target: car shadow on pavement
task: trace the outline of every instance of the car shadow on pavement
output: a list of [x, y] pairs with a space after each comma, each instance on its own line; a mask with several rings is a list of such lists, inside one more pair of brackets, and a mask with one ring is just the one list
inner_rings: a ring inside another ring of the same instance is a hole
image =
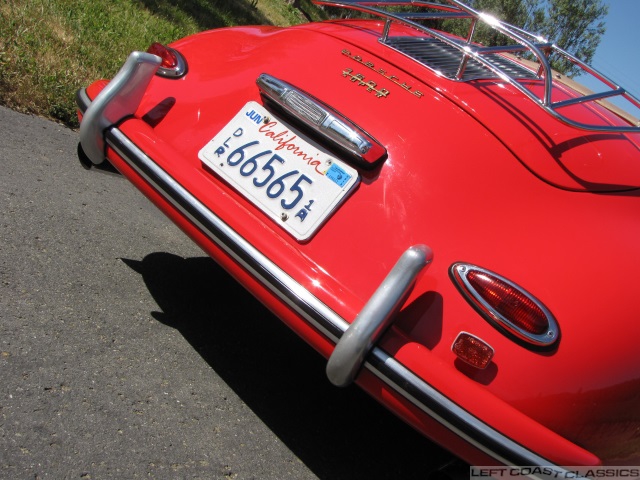
[[151, 314], [159, 321], [178, 330], [206, 362], [285, 445], [320, 478], [425, 478], [440, 467], [457, 459], [426, 439], [394, 416], [355, 386], [342, 389], [331, 386], [325, 375], [325, 360], [283, 324], [210, 258], [184, 258], [168, 253], [152, 253], [141, 261], [122, 259], [128, 266], [140, 274], [161, 310]]

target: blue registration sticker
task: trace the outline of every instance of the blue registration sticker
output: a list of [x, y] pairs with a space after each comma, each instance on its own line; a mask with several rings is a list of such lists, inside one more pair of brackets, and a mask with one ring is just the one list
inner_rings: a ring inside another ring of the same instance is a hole
[[347, 182], [351, 179], [351, 175], [349, 174], [338, 165], [333, 163], [326, 173], [326, 177], [330, 179], [340, 187], [342, 187], [347, 184]]

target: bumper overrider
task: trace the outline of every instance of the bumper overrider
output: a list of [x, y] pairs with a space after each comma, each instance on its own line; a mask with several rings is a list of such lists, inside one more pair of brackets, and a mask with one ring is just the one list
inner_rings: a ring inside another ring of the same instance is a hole
[[[407, 249], [353, 322], [346, 321], [263, 254], [188, 191], [125, 135], [118, 127], [119, 122], [133, 115], [160, 63], [158, 56], [147, 53], [133, 52], [120, 71], [92, 102], [84, 89], [78, 92], [76, 99], [81, 112], [80, 143], [87, 157], [97, 166], [105, 160], [105, 150], [108, 146], [171, 205], [205, 234], [208, 239], [225, 252], [300, 317], [304, 319], [336, 345], [327, 365], [327, 375], [334, 385], [345, 386], [352, 382], [362, 368], [367, 370], [410, 403], [494, 461], [509, 466], [537, 466], [550, 468], [564, 476], [565, 470], [498, 431], [447, 397], [377, 346], [376, 342], [393, 319], [394, 314], [420, 274], [431, 263], [432, 251], [424, 245], [412, 246]], [[558, 437], [554, 433], [537, 424], [547, 436]]]

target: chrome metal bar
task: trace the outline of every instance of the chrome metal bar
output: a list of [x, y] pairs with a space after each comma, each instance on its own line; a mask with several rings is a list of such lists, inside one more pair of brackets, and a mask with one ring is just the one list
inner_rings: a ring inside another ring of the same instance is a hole
[[391, 323], [395, 314], [419, 275], [432, 262], [433, 254], [429, 246], [419, 245], [410, 248], [405, 252], [338, 342], [327, 364], [326, 371], [328, 378], [334, 385], [343, 387], [352, 383], [364, 363], [365, 358]]
[[[466, 54], [465, 47], [471, 47], [477, 22], [481, 21], [521, 46], [513, 48], [530, 52], [540, 65], [536, 74], [545, 87], [540, 97], [521, 83], [511, 74], [485, 58], [483, 54], [494, 53], [498, 51], [479, 50], [472, 54], [472, 58], [511, 86], [519, 91], [557, 120], [578, 129], [589, 131], [629, 133], [640, 133], [640, 126], [623, 126], [600, 124], [587, 124], [575, 121], [555, 110], [569, 104], [555, 105], [552, 100], [553, 85], [553, 73], [548, 57], [553, 53], [563, 57], [613, 90], [618, 92], [620, 87], [602, 73], [555, 45], [538, 36], [473, 9], [459, 0], [446, 0], [450, 5], [414, 0], [410, 2], [323, 0], [312, 0], [315, 4], [347, 8], [386, 18], [384, 33], [379, 41], [389, 46], [390, 26], [395, 22], [414, 28]], [[399, 6], [418, 6], [469, 15], [471, 23], [466, 43], [458, 42], [436, 30], [429, 28], [414, 21], [417, 17], [384, 10], [378, 7]], [[625, 90], [624, 93], [615, 93], [611, 95], [619, 95], [636, 108], [640, 108], [640, 100]], [[600, 99], [587, 95], [579, 98], [571, 104], [586, 104]], [[459, 81], [465, 81], [458, 73], [465, 70], [463, 60], [457, 74], [450, 78]], [[409, 55], [404, 54], [430, 68], [429, 65]], [[503, 47], [506, 53], [513, 47]]]
[[[420, 30], [437, 39], [464, 52], [465, 46], [438, 31], [424, 26], [408, 19], [401, 18], [397, 14], [376, 8], [374, 6], [385, 6], [383, 2], [359, 2], [347, 3], [336, 0], [312, 0], [317, 4], [350, 8], [360, 11], [392, 19], [398, 22]], [[492, 17], [483, 14], [456, 0], [446, 0], [456, 7], [458, 11], [464, 11], [483, 21], [518, 43], [523, 43], [528, 46], [528, 50], [535, 55], [540, 63], [545, 65], [545, 71], [551, 71], [547, 58], [533, 43], [517, 33], [517, 31], [512, 32], [504, 28], [507, 24], [498, 21]], [[481, 56], [476, 54], [474, 59], [496, 74], [500, 78], [507, 82], [538, 104], [542, 100], [503, 71]], [[551, 76], [547, 75], [543, 79], [545, 86], [543, 102], [551, 99], [551, 87], [552, 83]], [[543, 105], [549, 105], [548, 101]], [[418, 4], [423, 5], [422, 3], [414, 2]]]
[[453, 12], [460, 12], [461, 10], [456, 6], [452, 6], [442, 3], [436, 3], [427, 1], [419, 0], [411, 0], [411, 5], [414, 6], [427, 8], [444, 11]]
[[80, 126], [80, 142], [88, 158], [95, 164], [101, 164], [105, 159], [103, 131], [108, 127], [115, 124], [124, 118], [134, 113], [148, 85], [161, 63], [160, 57], [144, 52], [132, 52], [117, 74], [97, 96], [84, 113], [84, 119]]
[[386, 43], [388, 38], [393, 20], [389, 18], [387, 18], [385, 22], [385, 23], [382, 35], [380, 39], [380, 40], [383, 44]]
[[593, 101], [602, 100], [608, 98], [625, 94], [627, 92], [623, 89], [619, 88], [615, 90], [610, 90], [605, 92], [597, 93], [581, 97], [563, 101], [555, 102], [552, 105], [554, 109], [562, 108], [568, 106], [585, 102], [589, 101]]
[[[622, 87], [601, 72], [569, 53], [554, 45], [554, 51], [560, 54], [570, 61], [575, 64], [611, 89], [614, 91]], [[640, 100], [631, 94], [625, 88], [624, 98], [636, 107], [640, 109]]]
[[478, 25], [477, 19], [476, 17], [472, 17], [470, 24], [470, 25], [466, 40], [467, 44], [471, 44], [474, 35], [476, 31], [477, 23]]
[[467, 65], [470, 57], [468, 54], [464, 54], [461, 59], [460, 64], [456, 73], [456, 77], [458, 80], [462, 79]]
[[[524, 45], [503, 45], [505, 46], [481, 47], [470, 47], [475, 53], [482, 54], [511, 53], [515, 53], [520, 52], [527, 51], [527, 47]], [[535, 44], [539, 49], [543, 50], [552, 44], [544, 43], [546, 44]]]
[[[547, 58], [541, 50], [536, 45], [533, 41], [536, 37], [523, 30], [511, 29], [509, 24], [505, 23], [494, 17], [473, 9], [465, 4], [458, 0], [447, 0], [462, 10], [473, 15], [487, 25], [501, 33], [516, 42], [527, 47], [527, 50], [533, 54], [544, 68], [545, 73], [542, 78], [545, 86], [542, 102], [543, 105], [548, 106], [551, 101], [551, 93], [552, 85], [551, 68]], [[504, 72], [497, 68], [480, 56], [476, 56], [475, 59], [497, 73], [503, 79], [526, 95], [526, 96], [540, 104], [540, 99], [514, 79]]]
[[76, 104], [79, 110], [83, 116], [91, 102], [91, 100], [86, 92], [86, 88], [80, 88], [76, 93]]
[[399, 17], [414, 20], [424, 20], [447, 19], [467, 19], [474, 18], [470, 15], [462, 12], [458, 13], [453, 12], [433, 13], [409, 12], [405, 13], [399, 13], [398, 15]]

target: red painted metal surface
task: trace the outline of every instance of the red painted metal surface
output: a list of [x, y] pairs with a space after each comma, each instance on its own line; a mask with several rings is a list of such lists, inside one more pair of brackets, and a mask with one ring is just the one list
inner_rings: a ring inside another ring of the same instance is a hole
[[[502, 433], [558, 465], [637, 462], [640, 458], [638, 391], [640, 378], [636, 345], [639, 332], [636, 271], [640, 271], [639, 134], [598, 134], [581, 131], [559, 123], [519, 94], [493, 81], [456, 83], [436, 75], [407, 57], [393, 54], [376, 40], [380, 22], [344, 21], [285, 29], [245, 27], [203, 33], [171, 44], [186, 57], [190, 72], [180, 80], [154, 78], [134, 118], [124, 122], [119, 128], [154, 161], [270, 259], [342, 317], [351, 322], [407, 246], [424, 243], [435, 251], [434, 263], [416, 285], [380, 346], [449, 398]], [[249, 100], [262, 102], [254, 80], [263, 72], [301, 88], [361, 126], [388, 149], [388, 159], [375, 171], [363, 171], [360, 186], [308, 243], [295, 240], [201, 164], [197, 153]], [[480, 317], [457, 291], [447, 271], [458, 260], [488, 268], [520, 285], [543, 302], [558, 320], [562, 337], [552, 350], [535, 350], [513, 341]], [[297, 333], [328, 358], [334, 345], [276, 298], [206, 237], [109, 149], [108, 159], [192, 238]], [[493, 462], [392, 391], [367, 371], [357, 383], [409, 423], [473, 464]], [[488, 368], [479, 371], [458, 360], [450, 347], [460, 331], [472, 333], [493, 347], [496, 353]], [[623, 122], [603, 108], [575, 106], [575, 118], [603, 117], [610, 122]], [[376, 85], [372, 92], [350, 76], [356, 72]], [[374, 94], [384, 87], [387, 96]]]

